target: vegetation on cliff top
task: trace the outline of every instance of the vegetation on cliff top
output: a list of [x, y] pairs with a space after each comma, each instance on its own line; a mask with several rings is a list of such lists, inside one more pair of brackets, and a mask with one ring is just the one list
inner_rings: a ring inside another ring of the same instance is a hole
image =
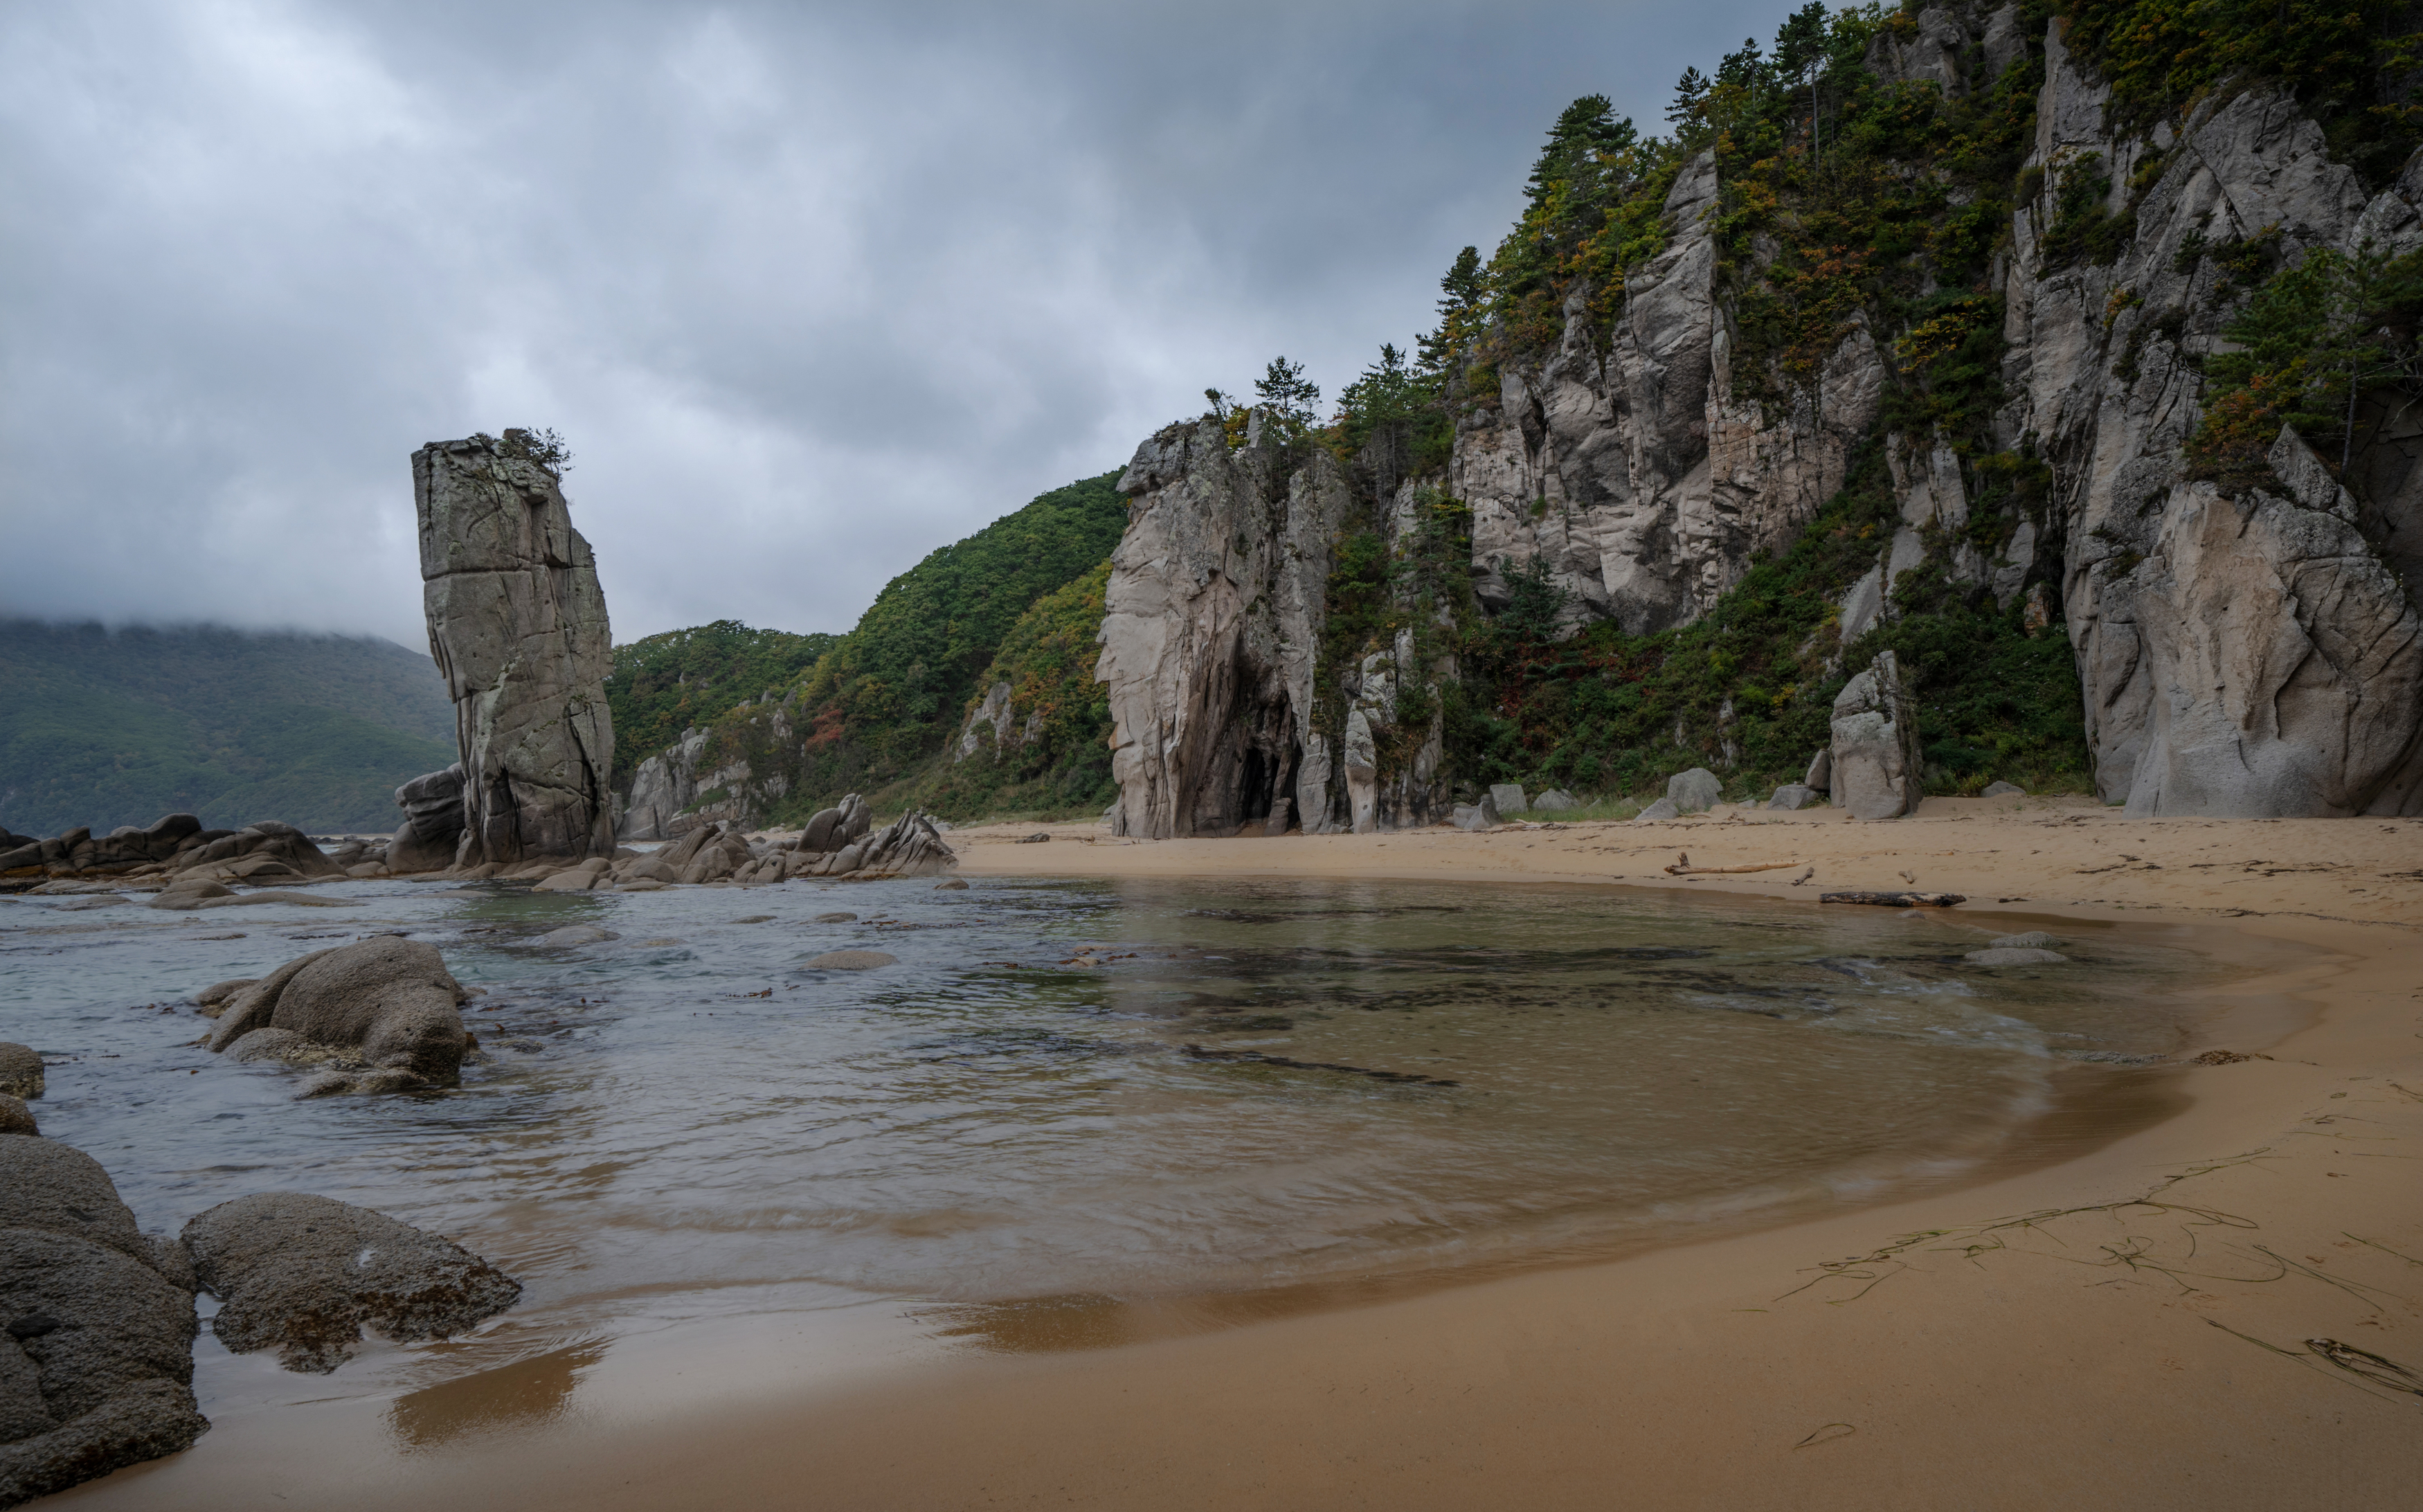
[[743, 701], [780, 693], [841, 639], [831, 633], [800, 634], [752, 628], [734, 619], [665, 632], [615, 647], [605, 689], [615, 732], [614, 784], [626, 787], [639, 764], [679, 740], [687, 728], [709, 724]]

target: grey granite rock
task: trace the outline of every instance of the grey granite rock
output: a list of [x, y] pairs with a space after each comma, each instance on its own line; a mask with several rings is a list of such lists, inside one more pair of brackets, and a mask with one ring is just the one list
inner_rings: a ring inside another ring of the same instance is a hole
[[19, 1043], [0, 1042], [0, 1091], [29, 1100], [41, 1097], [45, 1089], [45, 1068], [41, 1056], [30, 1047]]
[[1489, 788], [1489, 795], [1500, 818], [1527, 813], [1528, 806], [1523, 788], [1517, 784], [1492, 784]]
[[557, 477], [530, 457], [516, 454], [517, 432], [498, 442], [483, 437], [430, 444], [412, 454], [425, 607], [434, 655], [456, 705], [459, 755], [464, 771], [464, 832], [457, 857], [461, 865], [611, 853], [614, 828], [609, 782], [613, 764], [613, 733], [603, 689], [610, 654], [610, 630], [590, 546], [574, 527]]
[[27, 1136], [0, 1139], [0, 1313], [8, 1335], [0, 1340], [0, 1505], [11, 1505], [188, 1446], [207, 1426], [190, 1391], [195, 1309], [181, 1257], [140, 1233], [107, 1175], [88, 1155], [52, 1140]]
[[1538, 812], [1550, 813], [1568, 812], [1582, 806], [1574, 796], [1560, 789], [1552, 788], [1542, 793], [1530, 803], [1532, 809]]
[[1671, 775], [1667, 783], [1666, 797], [1679, 814], [1704, 812], [1721, 800], [1721, 782], [1713, 772], [1702, 767]]
[[302, 1372], [332, 1372], [358, 1347], [364, 1327], [400, 1343], [442, 1338], [464, 1332], [518, 1299], [520, 1284], [458, 1245], [375, 1212], [315, 1195], [277, 1192], [244, 1197], [210, 1209], [188, 1221], [182, 1237], [201, 1282], [222, 1300], [212, 1331], [234, 1353], [275, 1347], [285, 1369]]
[[1981, 797], [1991, 798], [2009, 796], [2026, 796], [2026, 790], [2018, 785], [2003, 781], [1998, 781], [1987, 786], [1981, 792]]
[[1766, 807], [1771, 810], [1796, 811], [1806, 807], [1817, 800], [1816, 792], [1806, 785], [1783, 785], [1776, 788]]
[[1916, 710], [1901, 679], [1894, 652], [1880, 652], [1869, 668], [1849, 680], [1836, 698], [1831, 720], [1832, 803], [1862, 820], [1895, 818], [1914, 810], [1923, 796]]
[[2020, 933], [1994, 938], [1988, 944], [1995, 948], [2042, 949], [2049, 948], [2056, 943], [2055, 937], [2044, 931], [2028, 931]]
[[212, 1051], [225, 1051], [257, 1029], [286, 1029], [315, 1045], [348, 1053], [369, 1070], [396, 1073], [415, 1085], [451, 1085], [458, 1079], [466, 1035], [457, 1006], [467, 997], [434, 946], [392, 936], [379, 937], [298, 958], [232, 997], [205, 1042]]
[[1633, 822], [1659, 822], [1681, 818], [1681, 811], [1671, 797], [1661, 797], [1645, 807], [1636, 817]]

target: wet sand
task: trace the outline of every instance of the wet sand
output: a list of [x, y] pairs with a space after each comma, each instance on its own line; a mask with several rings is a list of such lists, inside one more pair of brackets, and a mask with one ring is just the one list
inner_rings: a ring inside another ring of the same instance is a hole
[[[610, 1357], [531, 1361], [369, 1414], [356, 1403], [263, 1409], [172, 1461], [127, 1472], [57, 1499], [80, 1506], [801, 1507], [2039, 1507], [2070, 1499], [2198, 1507], [2411, 1506], [2423, 1462], [2423, 821], [2134, 821], [2077, 802], [1934, 800], [1912, 820], [1863, 826], [1829, 812], [1460, 834], [1119, 843], [1086, 826], [1053, 826], [1051, 844], [1010, 845], [1034, 826], [960, 832], [969, 874], [1395, 876], [1727, 889], [1816, 908], [1820, 889], [1914, 886], [1969, 894], [1959, 916], [2016, 930], [2156, 924], [2262, 971], [2233, 979], [2225, 1047], [2256, 1057], [2168, 1072], [2158, 1107], [2081, 1138], [2074, 1157], [2006, 1163], [1974, 1183], [1901, 1202], [1589, 1264], [1262, 1318], [1139, 1318], [1081, 1308], [978, 1317], [998, 1352], [953, 1351], [877, 1324], [742, 1317], [616, 1344]], [[1700, 867], [1792, 859], [1815, 867], [1678, 881], [1661, 871], [1682, 850]]]

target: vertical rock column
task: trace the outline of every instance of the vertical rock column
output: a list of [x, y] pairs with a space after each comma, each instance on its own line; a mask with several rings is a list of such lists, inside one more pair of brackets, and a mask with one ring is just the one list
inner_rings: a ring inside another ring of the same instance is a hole
[[430, 646], [454, 703], [463, 776], [463, 829], [455, 862], [464, 867], [539, 856], [582, 857], [612, 851], [612, 731], [603, 686], [610, 662], [610, 630], [590, 546], [573, 527], [556, 475], [520, 453], [517, 432], [499, 442], [483, 437], [428, 444], [412, 456]]

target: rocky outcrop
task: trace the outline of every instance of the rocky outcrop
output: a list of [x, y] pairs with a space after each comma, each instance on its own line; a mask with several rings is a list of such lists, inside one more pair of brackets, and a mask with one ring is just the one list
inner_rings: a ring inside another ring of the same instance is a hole
[[483, 436], [426, 445], [412, 455], [425, 604], [434, 656], [455, 705], [463, 780], [463, 825], [456, 864], [513, 863], [538, 856], [582, 857], [612, 851], [612, 729], [603, 689], [610, 654], [610, 630], [590, 546], [573, 527], [558, 478], [532, 457], [519, 433], [508, 431], [501, 442]]
[[679, 741], [638, 764], [616, 834], [622, 840], [671, 840], [698, 827], [698, 823], [682, 824], [681, 820], [696, 802], [701, 788], [699, 767], [708, 740], [708, 731], [695, 727], [685, 730]]
[[390, 838], [383, 859], [388, 871], [397, 875], [446, 869], [453, 864], [466, 825], [465, 770], [460, 762], [417, 778], [395, 789], [396, 804], [406, 812], [404, 821]]
[[1315, 728], [1315, 676], [1332, 536], [1352, 507], [1344, 479], [1325, 452], [1290, 448], [1257, 414], [1245, 445], [1233, 450], [1218, 417], [1167, 426], [1139, 447], [1118, 485], [1132, 498], [1130, 525], [1112, 559], [1097, 678], [1106, 683], [1114, 725], [1113, 774], [1120, 788], [1114, 833], [1155, 837], [1231, 834], [1249, 820], [1284, 826], [1291, 809], [1308, 834], [1343, 827], [1347, 817], [1332, 736]]
[[[844, 841], [834, 850], [821, 854], [810, 849], [810, 837], [804, 835], [787, 867], [787, 875], [846, 877], [855, 880], [937, 875], [958, 864], [956, 853], [944, 839], [931, 816], [911, 811], [879, 832]], [[829, 833], [837, 839], [847, 825], [836, 824]], [[856, 813], [862, 826], [865, 810], [863, 804]]]
[[1449, 488], [1471, 506], [1475, 589], [1493, 607], [1507, 601], [1509, 571], [1537, 565], [1567, 594], [1573, 617], [1611, 619], [1634, 634], [1690, 622], [1744, 575], [1753, 555], [1781, 548], [1843, 483], [1851, 451], [1877, 420], [1887, 368], [1863, 324], [1827, 360], [1818, 383], [1782, 401], [1736, 398], [1729, 317], [1720, 305], [1712, 218], [1720, 198], [1714, 154], [1702, 154], [1678, 176], [1664, 205], [1667, 248], [1626, 279], [1623, 309], [1604, 341], [1589, 318], [1587, 288], [1568, 294], [1562, 342], [1545, 360], [1499, 364], [1499, 392], [1458, 423]]
[[1894, 652], [1879, 652], [1870, 667], [1851, 678], [1835, 699], [1831, 723], [1830, 768], [1832, 802], [1862, 820], [1896, 818], [1913, 811], [1924, 795], [1917, 710], [1901, 677]]
[[296, 1372], [331, 1373], [358, 1348], [364, 1326], [399, 1343], [451, 1337], [513, 1305], [521, 1293], [518, 1282], [460, 1246], [375, 1212], [319, 1196], [283, 1192], [250, 1195], [212, 1208], [188, 1221], [182, 1237], [199, 1281], [221, 1299], [212, 1331], [234, 1353], [276, 1347], [282, 1367]]
[[467, 1043], [458, 1006], [468, 998], [432, 945], [382, 935], [352, 945], [301, 956], [231, 995], [205, 1044], [214, 1052], [238, 1051], [237, 1058], [276, 1058], [299, 1063], [331, 1063], [337, 1081], [315, 1086], [314, 1091], [398, 1090], [454, 1084]]
[[46, 1084], [45, 1063], [39, 1053], [27, 1046], [12, 1042], [0, 1042], [0, 1092], [28, 1100], [39, 1099], [43, 1095]]
[[0, 1506], [10, 1506], [188, 1446], [208, 1427], [191, 1393], [191, 1344], [197, 1329], [190, 1274], [174, 1245], [144, 1235], [102, 1166], [78, 1150], [34, 1136], [0, 1138], [0, 1314], [9, 1321], [0, 1346]]
[[[2104, 122], [2106, 89], [2067, 53], [2057, 24], [2044, 39], [2048, 65], [2032, 167], [2046, 173], [2045, 193], [2017, 215], [2006, 277], [2009, 403], [1996, 428], [2011, 443], [2033, 432], [2053, 464], [2062, 612], [2078, 656], [2098, 790], [2136, 813], [2266, 816], [2423, 812], [2416, 741], [2423, 737], [2423, 665], [2415, 657], [2415, 576], [2401, 546], [2423, 533], [2423, 475], [2412, 470], [2390, 425], [2352, 461], [2372, 502], [2361, 511], [2293, 436], [2284, 436], [2272, 459], [2282, 486], [2225, 499], [2210, 485], [2182, 483], [2182, 448], [2202, 416], [2202, 358], [2221, 346], [2220, 327], [2234, 310], [2216, 254], [2232, 244], [2268, 236], [2288, 259], [2320, 247], [2399, 253], [2423, 243], [2423, 167], [2368, 198], [2352, 170], [2329, 161], [2320, 129], [2271, 88], [2217, 91], [2183, 121], [2143, 137], [2113, 133]], [[2133, 234], [2111, 263], [2049, 265], [2042, 249], [2063, 176], [2101, 172], [2113, 181], [2109, 211], [2133, 210]], [[2158, 171], [2130, 206], [2126, 181], [2148, 164]]]

